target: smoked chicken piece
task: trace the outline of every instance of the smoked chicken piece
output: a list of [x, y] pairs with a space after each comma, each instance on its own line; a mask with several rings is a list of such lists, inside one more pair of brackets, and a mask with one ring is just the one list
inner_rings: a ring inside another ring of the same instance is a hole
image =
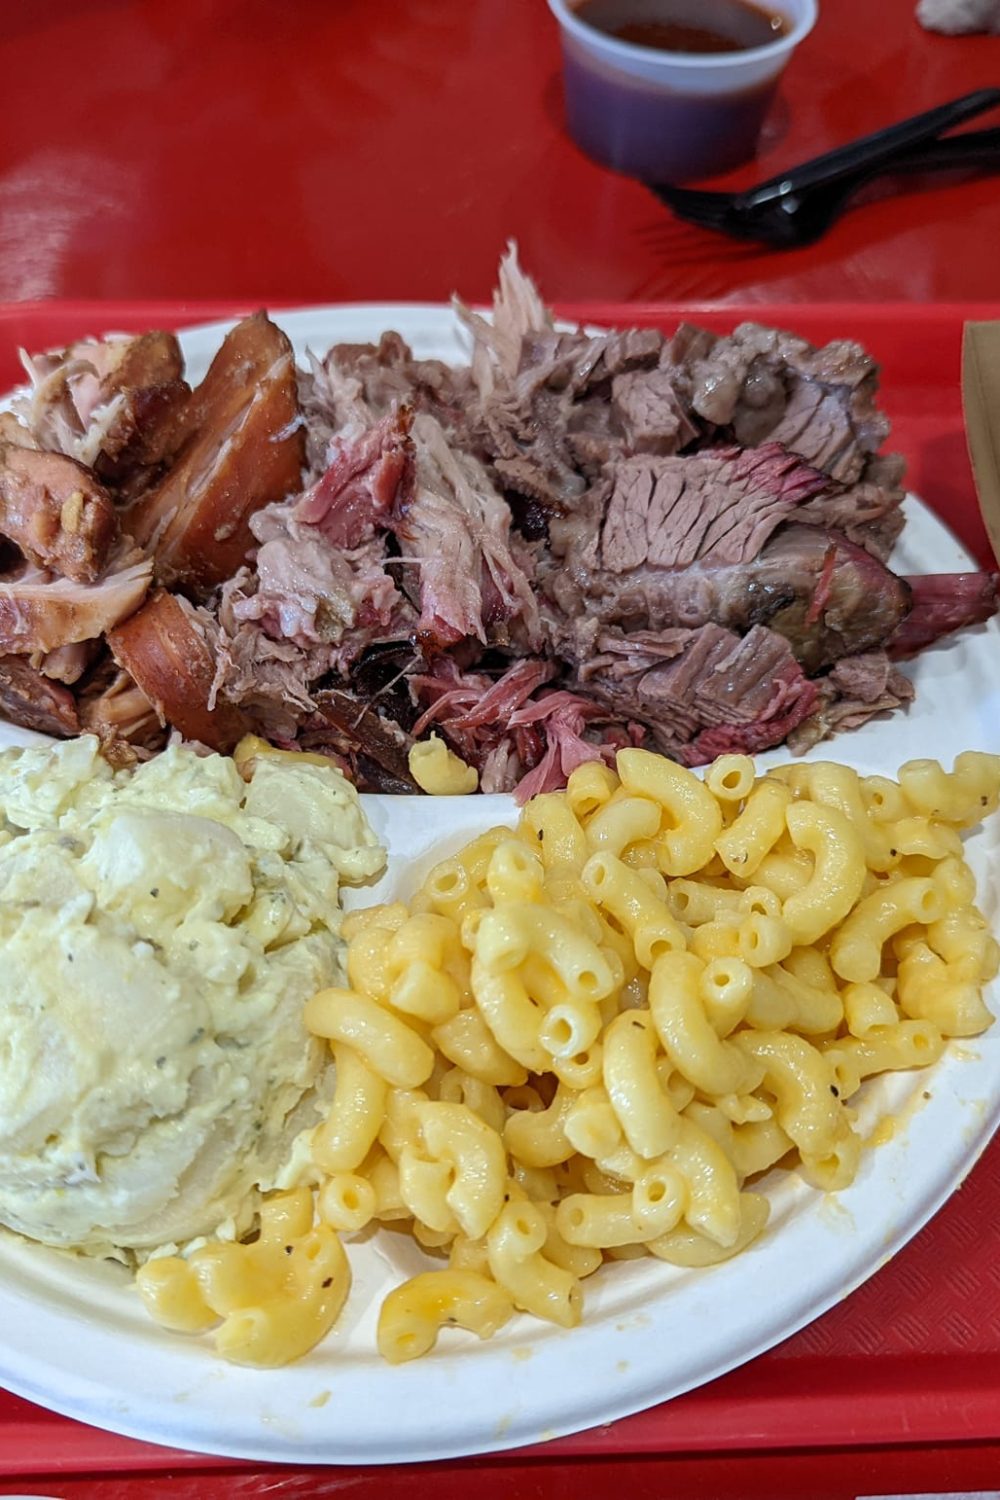
[[292, 350], [287, 337], [262, 312], [245, 319], [227, 335], [206, 376], [191, 398], [186, 417], [189, 435], [163, 480], [129, 508], [125, 524], [138, 544], [154, 552], [157, 582], [178, 586], [197, 599], [236, 573], [255, 543], [249, 528], [250, 517], [265, 505], [281, 500], [300, 487], [304, 447]]
[[173, 456], [187, 432], [187, 410], [191, 394], [189, 385], [183, 379], [183, 359], [175, 335], [157, 330], [128, 341], [117, 363], [105, 373], [101, 383], [102, 400], [115, 403], [94, 465], [96, 472], [110, 483], [122, 483], [138, 471], [151, 470]]
[[40, 355], [25, 360], [33, 391], [15, 403], [20, 419], [39, 446], [57, 451], [93, 467], [101, 478], [116, 486], [144, 474], [173, 455], [186, 432], [184, 417], [191, 390], [183, 378], [183, 358], [175, 335], [155, 330], [135, 337], [112, 336], [102, 339], [83, 339], [63, 350]]
[[104, 570], [119, 531], [116, 512], [108, 494], [88, 469], [66, 456], [0, 441], [0, 534], [15, 544], [30, 563], [60, 573], [75, 583], [92, 584]]
[[151, 578], [151, 563], [131, 552], [97, 582], [82, 584], [26, 565], [18, 573], [0, 578], [0, 653], [31, 654], [35, 652], [47, 653], [79, 642], [95, 640], [137, 609], [147, 592]]
[[229, 752], [250, 727], [242, 714], [233, 705], [212, 701], [216, 664], [206, 631], [213, 624], [185, 599], [161, 589], [154, 592], [140, 610], [107, 635], [115, 661], [126, 671], [156, 712], [161, 723], [173, 725], [186, 739], [196, 740], [220, 752]]
[[0, 656], [0, 714], [10, 722], [47, 735], [67, 738], [79, 733], [81, 729], [75, 699], [66, 687], [49, 679], [20, 656]]
[[[19, 420], [14, 410], [8, 409], [0, 411], [0, 444], [12, 443], [16, 446], [37, 449], [40, 445], [33, 434], [25, 423]], [[16, 406], [17, 400], [16, 396], [11, 404]]]
[[83, 677], [101, 651], [101, 643], [95, 639], [62, 645], [47, 653], [32, 658], [32, 664], [47, 678], [60, 682], [67, 686], [73, 686]]
[[98, 735], [102, 744], [102, 753], [115, 765], [133, 765], [138, 757], [136, 752], [151, 752], [161, 748], [166, 738], [166, 732], [153, 706], [129, 675], [109, 655], [96, 666], [79, 698], [78, 709], [81, 731]]

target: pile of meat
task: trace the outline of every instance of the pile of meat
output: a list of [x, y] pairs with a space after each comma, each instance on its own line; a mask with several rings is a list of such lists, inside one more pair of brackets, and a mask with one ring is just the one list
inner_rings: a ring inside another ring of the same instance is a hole
[[561, 332], [510, 252], [503, 263], [491, 321], [457, 307], [473, 339], [468, 367], [418, 359], [394, 332], [372, 345], [340, 345], [298, 371], [287, 338], [261, 313], [231, 331], [200, 386], [188, 388], [176, 339], [167, 333], [89, 341], [26, 361], [32, 384], [0, 419], [0, 709], [12, 721], [59, 736], [94, 730], [118, 761], [156, 750], [170, 732], [224, 750], [251, 731], [278, 745], [328, 752], [365, 788], [412, 791], [407, 750], [432, 728], [479, 771], [481, 788], [530, 794], [560, 786], [576, 765], [642, 743], [694, 766], [726, 751], [756, 752], [786, 740], [795, 751], [908, 702], [913, 686], [895, 664], [949, 631], [989, 618], [998, 605], [993, 576], [897, 577], [886, 564], [902, 522], [902, 460], [880, 453], [888, 425], [875, 404], [877, 368], [858, 345], [842, 340], [819, 349], [789, 334], [746, 323], [722, 338], [698, 329]]

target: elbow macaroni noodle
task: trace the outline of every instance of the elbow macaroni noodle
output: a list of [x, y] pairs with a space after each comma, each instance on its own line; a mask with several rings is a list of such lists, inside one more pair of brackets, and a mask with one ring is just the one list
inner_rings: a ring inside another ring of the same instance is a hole
[[[315, 1185], [264, 1199], [258, 1239], [152, 1259], [137, 1276], [149, 1312], [168, 1328], [195, 1333], [216, 1325], [219, 1351], [232, 1360], [268, 1366], [298, 1357], [333, 1326], [351, 1279], [339, 1236], [393, 1223], [442, 1262], [404, 1282], [383, 1301], [377, 1347], [394, 1364], [427, 1353], [449, 1325], [489, 1338], [519, 1309], [568, 1329], [582, 1318], [582, 1281], [607, 1261], [648, 1254], [682, 1267], [707, 1267], [744, 1250], [765, 1230], [769, 1206], [753, 1179], [782, 1161], [823, 1192], [851, 1183], [863, 1148], [848, 1101], [869, 1075], [933, 1064], [950, 1036], [974, 1036], [992, 1022], [981, 989], [1000, 969], [1000, 950], [979, 911], [958, 836], [1000, 801], [1000, 757], [967, 752], [949, 773], [927, 759], [906, 763], [895, 782], [824, 762], [790, 766], [760, 777], [746, 756], [722, 756], [703, 778], [643, 749], [620, 751], [617, 774], [596, 761], [577, 768], [564, 791], [533, 798], [515, 829], [493, 828], [431, 871], [414, 900], [352, 913], [344, 920], [349, 987], [321, 991], [306, 1005], [306, 1026], [330, 1043], [336, 1066], [335, 1096], [311, 1140]], [[437, 791], [460, 790], [456, 769], [428, 747], [424, 763]]]
[[428, 795], [462, 795], [474, 792], [478, 785], [478, 772], [453, 752], [438, 735], [433, 734], [426, 740], [415, 743], [409, 751], [408, 762], [410, 772], [419, 787]]

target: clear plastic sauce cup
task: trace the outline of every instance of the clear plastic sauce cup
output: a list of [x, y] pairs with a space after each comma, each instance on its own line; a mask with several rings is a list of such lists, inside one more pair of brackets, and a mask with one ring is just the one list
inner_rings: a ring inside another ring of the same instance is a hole
[[754, 154], [761, 126], [782, 72], [796, 47], [812, 29], [817, 17], [817, 0], [766, 0], [767, 11], [784, 19], [786, 29], [764, 45], [741, 51], [710, 53], [672, 52], [621, 41], [581, 19], [570, 0], [547, 0], [561, 28], [567, 120], [571, 135], [586, 153], [603, 164], [649, 182], [677, 183], [729, 170]]

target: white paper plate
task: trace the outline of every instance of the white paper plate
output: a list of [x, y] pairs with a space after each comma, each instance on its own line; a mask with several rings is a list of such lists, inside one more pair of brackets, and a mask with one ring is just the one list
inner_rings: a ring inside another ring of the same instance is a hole
[[[485, 1345], [460, 1332], [444, 1337], [433, 1356], [406, 1366], [389, 1368], [375, 1355], [375, 1325], [381, 1296], [396, 1280], [421, 1268], [423, 1258], [399, 1235], [381, 1233], [349, 1246], [355, 1283], [339, 1325], [321, 1347], [289, 1370], [259, 1373], [224, 1365], [207, 1340], [167, 1334], [148, 1321], [125, 1273], [115, 1266], [75, 1260], [0, 1233], [0, 1383], [37, 1403], [98, 1426], [176, 1447], [261, 1460], [365, 1464], [437, 1459], [534, 1443], [621, 1417], [700, 1385], [761, 1353], [818, 1316], [876, 1271], [923, 1225], [961, 1181], [991, 1136], [1000, 1116], [1000, 1046], [995, 1029], [971, 1043], [953, 1044], [933, 1070], [878, 1080], [864, 1092], [864, 1127], [888, 1111], [897, 1122], [888, 1141], [865, 1153], [856, 1183], [836, 1197], [814, 1192], [789, 1174], [770, 1174], [771, 1220], [762, 1239], [736, 1260], [707, 1271], [682, 1271], [650, 1259], [609, 1265], [585, 1283], [586, 1320], [570, 1333], [520, 1317]], [[907, 757], [934, 756], [949, 764], [963, 748], [1000, 749], [1000, 631], [995, 620], [923, 655], [914, 668], [918, 699], [909, 711], [817, 748], [813, 757], [844, 759], [863, 771], [893, 774]], [[375, 895], [407, 894], [434, 854], [515, 813], [510, 798], [424, 799], [368, 797], [369, 817], [389, 848], [392, 869]], [[450, 312], [444, 308], [373, 306], [311, 310], [279, 315], [300, 354], [341, 340], [362, 341], [395, 326], [422, 355], [456, 358], [463, 346]], [[894, 565], [902, 573], [962, 570], [971, 565], [957, 542], [921, 505], [910, 501], [910, 520]], [[1000, 876], [1000, 818], [968, 841], [983, 904], [995, 928]], [[192, 330], [181, 338], [193, 377], [205, 370], [225, 325]], [[38, 739], [0, 724], [0, 745]]]

